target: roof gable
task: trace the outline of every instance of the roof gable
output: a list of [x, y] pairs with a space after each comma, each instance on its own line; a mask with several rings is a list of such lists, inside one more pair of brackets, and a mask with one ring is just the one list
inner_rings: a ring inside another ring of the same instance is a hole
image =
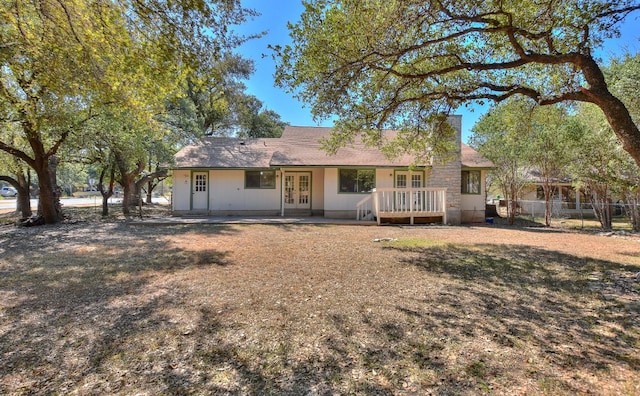
[[[262, 168], [288, 166], [327, 166], [408, 167], [415, 161], [412, 156], [406, 155], [393, 159], [388, 159], [378, 148], [366, 146], [359, 138], [351, 145], [337, 149], [336, 155], [330, 155], [322, 149], [320, 140], [329, 136], [333, 128], [323, 127], [309, 127], [287, 126], [280, 138], [243, 139], [231, 138], [207, 138], [193, 145], [185, 147], [175, 155], [177, 168]], [[463, 167], [478, 167], [482, 169], [493, 165], [473, 149], [463, 144], [461, 148]], [[391, 135], [394, 131], [385, 131]]]
[[462, 167], [469, 168], [493, 168], [494, 166], [492, 162], [483, 156], [475, 150], [462, 142], [461, 147], [461, 157]]
[[267, 144], [267, 141], [277, 139], [256, 139], [244, 140], [233, 138], [206, 138], [195, 144], [187, 146], [179, 151], [175, 156], [176, 164], [181, 168], [244, 168], [248, 167], [265, 168], [270, 167], [270, 162], [276, 147], [274, 144]]

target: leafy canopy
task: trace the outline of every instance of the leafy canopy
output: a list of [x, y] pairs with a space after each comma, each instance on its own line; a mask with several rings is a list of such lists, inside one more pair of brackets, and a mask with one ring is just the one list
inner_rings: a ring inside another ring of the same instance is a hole
[[113, 117], [136, 118], [135, 123], [149, 122], [164, 109], [165, 98], [180, 94], [187, 77], [200, 86], [205, 85], [222, 55], [247, 38], [235, 35], [227, 26], [239, 24], [254, 13], [241, 7], [239, 0], [143, 0], [92, 1], [82, 0], [4, 0], [0, 9], [0, 124], [10, 124], [20, 131], [22, 139], [11, 141], [4, 128], [0, 132], [0, 150], [19, 158], [34, 169], [38, 175], [41, 211], [46, 223], [53, 223], [61, 219], [55, 203], [57, 198], [48, 163], [73, 134], [79, 142], [91, 131], [86, 127], [100, 109], [109, 108]]
[[[432, 123], [435, 114], [449, 111], [471, 101], [500, 101], [515, 95], [529, 96], [539, 104], [552, 104], [564, 101], [581, 101], [595, 103], [604, 111], [615, 132], [635, 158], [640, 162], [640, 134], [622, 103], [609, 92], [603, 75], [591, 52], [606, 39], [618, 35], [618, 23], [640, 7], [637, 0], [606, 1], [602, 0], [434, 0], [320, 0], [305, 2], [305, 11], [297, 24], [290, 26], [293, 45], [275, 49], [280, 61], [276, 74], [277, 82], [310, 106], [316, 118], [337, 117], [343, 143], [351, 139], [356, 131], [364, 131], [375, 141], [376, 131], [385, 128], [419, 130]], [[441, 136], [426, 129], [434, 146]]]

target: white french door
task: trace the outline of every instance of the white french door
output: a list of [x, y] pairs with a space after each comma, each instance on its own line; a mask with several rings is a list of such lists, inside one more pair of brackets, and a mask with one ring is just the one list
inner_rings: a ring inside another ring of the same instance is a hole
[[208, 191], [209, 187], [208, 182], [208, 172], [193, 172], [192, 177], [192, 210], [208, 210]]
[[310, 195], [311, 185], [311, 173], [305, 172], [297, 172], [293, 173], [285, 173], [284, 182], [284, 209], [310, 209], [311, 205], [311, 199]]
[[[411, 200], [413, 200], [413, 206], [414, 210], [421, 210], [423, 201], [422, 192], [415, 192], [411, 193], [407, 191], [400, 191], [402, 190], [396, 192], [395, 202], [396, 202], [396, 210], [410, 210], [411, 206]], [[423, 174], [405, 171], [401, 171], [395, 173], [395, 188], [398, 189], [419, 188], [423, 187]]]

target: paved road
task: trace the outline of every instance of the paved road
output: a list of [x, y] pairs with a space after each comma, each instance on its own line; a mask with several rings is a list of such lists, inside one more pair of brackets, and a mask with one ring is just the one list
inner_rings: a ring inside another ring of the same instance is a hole
[[[61, 201], [63, 207], [84, 206], [102, 206], [102, 199], [99, 197], [87, 197], [85, 198], [62, 198]], [[12, 210], [16, 209], [16, 198], [3, 198], [0, 202], [0, 211]], [[167, 204], [169, 203], [167, 198], [159, 197], [161, 198], [154, 198], [151, 200], [155, 203]], [[31, 199], [31, 205], [33, 210], [37, 209], [38, 199]], [[108, 201], [111, 203], [116, 203], [121, 202], [121, 198], [112, 198]]]

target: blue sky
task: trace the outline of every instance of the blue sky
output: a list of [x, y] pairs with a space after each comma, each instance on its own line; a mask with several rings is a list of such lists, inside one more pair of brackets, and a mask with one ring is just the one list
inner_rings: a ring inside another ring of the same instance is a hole
[[[267, 45], [285, 45], [290, 43], [287, 26], [287, 22], [297, 22], [304, 8], [299, 0], [242, 0], [243, 6], [257, 10], [261, 15], [234, 30], [241, 34], [251, 34], [263, 31], [269, 31], [266, 35], [259, 39], [247, 41], [238, 51], [246, 58], [254, 60], [255, 64], [255, 73], [246, 83], [248, 92], [254, 95], [264, 103], [266, 107], [275, 111], [281, 115], [283, 121], [300, 126], [332, 126], [332, 121], [325, 121], [320, 124], [316, 123], [311, 116], [309, 108], [279, 88], [274, 87], [274, 78], [275, 64]], [[637, 24], [640, 20], [640, 12], [636, 12], [629, 17], [623, 27], [621, 38], [607, 42], [605, 47], [596, 55], [605, 59], [612, 56], [618, 56], [626, 52], [634, 54], [640, 52], [640, 29]], [[488, 105], [484, 106], [475, 106], [471, 109], [463, 107], [458, 110], [457, 114], [462, 114], [463, 130], [463, 142], [470, 136], [470, 130], [481, 115], [488, 109]]]

